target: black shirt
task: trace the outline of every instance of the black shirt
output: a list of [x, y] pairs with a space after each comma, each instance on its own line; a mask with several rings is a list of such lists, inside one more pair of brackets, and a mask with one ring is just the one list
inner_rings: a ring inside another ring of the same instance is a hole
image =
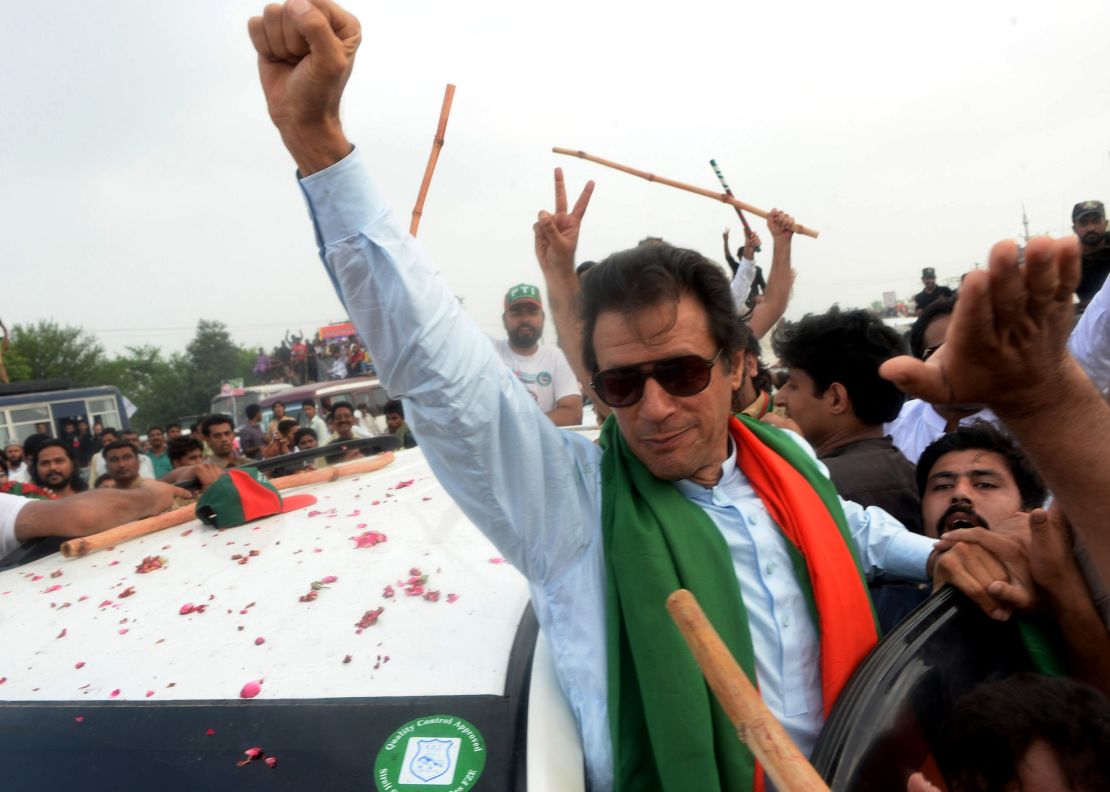
[[911, 532], [922, 534], [920, 498], [918, 494], [914, 467], [893, 444], [890, 437], [864, 439], [840, 447], [819, 459], [828, 468], [830, 477], [841, 497], [855, 502], [865, 507], [874, 506], [881, 508], [903, 524]]
[[1076, 291], [1079, 298], [1081, 307], [1085, 307], [1101, 288], [1110, 270], [1110, 235], [1109, 233], [1103, 247], [1089, 253], [1083, 253], [1081, 267], [1081, 279]]
[[931, 293], [924, 290], [914, 297], [917, 309], [923, 311], [935, 300], [941, 298], [952, 298], [953, 292], [950, 288], [943, 286], [936, 286]]

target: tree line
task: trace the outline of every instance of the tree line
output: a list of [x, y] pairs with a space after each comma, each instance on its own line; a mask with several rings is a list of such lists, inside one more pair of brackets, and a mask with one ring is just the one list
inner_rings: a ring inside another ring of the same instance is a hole
[[165, 356], [160, 348], [151, 344], [127, 347], [125, 353], [110, 357], [96, 336], [80, 327], [59, 324], [52, 320], [41, 320], [34, 324], [11, 326], [11, 346], [4, 359], [12, 382], [66, 378], [75, 386], [115, 385], [138, 409], [130, 421], [139, 431], [185, 416], [208, 413], [211, 398], [219, 392], [222, 382], [229, 379], [241, 379], [247, 384], [256, 384], [257, 378], [252, 372], [257, 352], [236, 344], [222, 322], [200, 319], [194, 336], [183, 351]]

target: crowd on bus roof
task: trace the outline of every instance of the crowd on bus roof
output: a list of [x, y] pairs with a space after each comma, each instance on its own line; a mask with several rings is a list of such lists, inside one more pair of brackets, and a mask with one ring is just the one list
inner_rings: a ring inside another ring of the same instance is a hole
[[287, 331], [280, 343], [267, 352], [264, 347], [260, 347], [252, 373], [265, 383], [287, 383], [297, 386], [315, 382], [325, 382], [359, 376], [373, 375], [375, 370], [364, 343], [356, 336], [327, 339], [321, 338], [319, 330], [313, 338], [308, 338], [303, 332], [293, 333]]

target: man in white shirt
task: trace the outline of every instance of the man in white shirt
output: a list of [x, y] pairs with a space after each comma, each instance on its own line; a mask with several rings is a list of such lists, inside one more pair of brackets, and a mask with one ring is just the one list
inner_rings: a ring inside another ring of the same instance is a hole
[[497, 353], [536, 401], [540, 408], [556, 426], [572, 426], [581, 424], [583, 401], [578, 383], [563, 352], [559, 348], [538, 347], [543, 331], [545, 318], [538, 287], [527, 284], [517, 284], [505, 295], [503, 321], [508, 339], [493, 341]]
[[9, 474], [9, 481], [25, 483], [30, 481], [29, 465], [25, 462], [23, 449], [20, 443], [13, 441], [5, 445], [5, 454], [8, 464]]

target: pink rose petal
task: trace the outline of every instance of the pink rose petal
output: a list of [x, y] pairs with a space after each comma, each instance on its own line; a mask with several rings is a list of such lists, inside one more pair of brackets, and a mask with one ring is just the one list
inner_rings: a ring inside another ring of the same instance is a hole
[[117, 698], [120, 694], [120, 689], [114, 689], [109, 695], [110, 698]]
[[264, 644], [266, 639], [264, 637], [260, 636], [256, 638], [254, 642], [256, 646], [262, 645]]
[[272, 768], [276, 766], [277, 762], [276, 758], [272, 756], [265, 758], [265, 762], [268, 766]]
[[85, 666], [85, 662], [84, 661], [80, 661], [75, 664], [75, 669], [80, 669]]
[[489, 558], [489, 564], [501, 564], [505, 563], [505, 559], [500, 557]]
[[257, 681], [250, 681], [244, 685], [239, 694], [241, 698], [245, 698], [247, 699], [256, 697], [261, 692], [261, 684]]
[[145, 694], [146, 697], [151, 697], [154, 695], [154, 691], [152, 690], [148, 690]]
[[213, 736], [216, 734], [216, 730], [212, 728], [208, 728], [206, 731], [206, 736]]
[[329, 575], [321, 579], [321, 583], [326, 584], [330, 584], [334, 583], [338, 581], [338, 577], [333, 575]]
[[59, 584], [56, 584], [49, 587], [42, 592], [45, 593], [51, 593], [59, 590], [63, 587]]
[[446, 597], [446, 601], [448, 604], [452, 604], [458, 600], [458, 595], [454, 593], [449, 593]]
[[77, 716], [73, 719], [78, 723], [82, 723], [84, 720], [84, 716]]

